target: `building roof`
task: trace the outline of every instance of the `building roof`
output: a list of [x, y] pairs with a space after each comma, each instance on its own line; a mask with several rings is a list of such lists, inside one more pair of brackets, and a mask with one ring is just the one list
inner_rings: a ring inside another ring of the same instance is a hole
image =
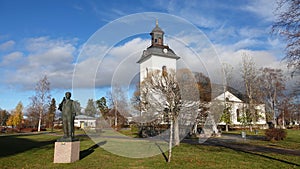
[[163, 57], [172, 58], [178, 60], [180, 57], [176, 55], [174, 51], [167, 46], [163, 45], [165, 46], [151, 46], [147, 48], [147, 49], [143, 51], [142, 57], [136, 62], [139, 63], [140, 63], [148, 59], [153, 55], [161, 56]]
[[[146, 60], [150, 58], [153, 55], [169, 58], [176, 59], [177, 61], [180, 57], [176, 55], [174, 51], [171, 49], [170, 49], [168, 45], [164, 45], [163, 42], [163, 37], [164, 33], [160, 27], [158, 25], [158, 20], [156, 20], [156, 25], [155, 27], [150, 34], [152, 37], [152, 41], [151, 46], [144, 50], [142, 55], [140, 59], [136, 62], [139, 63], [141, 63]], [[162, 41], [159, 41], [160, 39]], [[158, 40], [157, 38], [158, 36]], [[158, 41], [156, 41], [157, 39]]]
[[160, 27], [158, 25], [158, 20], [156, 20], [156, 25], [154, 29], [153, 29], [151, 33], [155, 32], [159, 32], [164, 33]]
[[76, 117], [75, 115], [75, 119], [80, 119], [93, 120], [97, 118], [85, 115], [77, 115]]
[[[212, 98], [215, 98], [220, 95], [224, 93], [224, 86], [220, 84], [211, 84], [212, 96]], [[239, 99], [243, 101], [243, 102], [247, 102], [247, 97], [239, 91], [229, 86], [227, 86], [227, 91], [228, 91], [238, 98]]]
[[237, 97], [233, 94], [228, 91], [224, 91], [226, 92], [221, 94], [215, 98], [213, 99], [216, 100], [223, 101], [225, 100], [231, 102], [243, 102], [242, 100]]

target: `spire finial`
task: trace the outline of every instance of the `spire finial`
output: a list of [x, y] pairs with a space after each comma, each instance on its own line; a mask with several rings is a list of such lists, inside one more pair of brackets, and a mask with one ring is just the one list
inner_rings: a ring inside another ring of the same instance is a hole
[[156, 26], [158, 26], [158, 19], [156, 19]]

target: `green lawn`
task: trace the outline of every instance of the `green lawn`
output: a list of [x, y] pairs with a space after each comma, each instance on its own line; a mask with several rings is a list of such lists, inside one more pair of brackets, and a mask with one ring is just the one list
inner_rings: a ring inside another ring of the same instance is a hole
[[[85, 136], [80, 136], [81, 154], [82, 159], [74, 163], [66, 164], [53, 164], [54, 144], [55, 140], [60, 137], [50, 134], [42, 134], [40, 135], [8, 136], [0, 136], [0, 168], [111, 168], [134, 168], [138, 169], [151, 168], [247, 168], [296, 168], [300, 168], [300, 156], [295, 156], [272, 153], [255, 153], [243, 152], [223, 147], [204, 145], [193, 145], [182, 142], [180, 146], [173, 148], [173, 154], [171, 163], [166, 163], [162, 154], [147, 158], [129, 158], [118, 156], [104, 150], [103, 148], [94, 146], [95, 143]], [[289, 133], [286, 141], [271, 144], [278, 144], [289, 147], [293, 143], [299, 143], [300, 141], [299, 137], [300, 131], [293, 131]], [[95, 148], [87, 151], [91, 147]]]
[[[300, 150], [300, 130], [286, 130], [287, 132], [287, 137], [285, 140], [281, 141], [274, 141], [274, 142], [257, 139], [251, 140], [252, 139], [247, 140], [247, 142], [255, 145], [269, 146], [274, 147], [292, 149], [296, 149]], [[264, 135], [265, 131], [263, 130], [259, 130], [258, 134], [253, 133], [255, 132], [251, 132], [248, 130], [244, 132], [246, 132], [247, 136], [254, 137], [258, 136], [259, 137], [265, 136]], [[224, 132], [224, 134], [226, 134], [241, 135], [241, 131], [240, 131], [236, 130], [238, 131], [234, 131]]]

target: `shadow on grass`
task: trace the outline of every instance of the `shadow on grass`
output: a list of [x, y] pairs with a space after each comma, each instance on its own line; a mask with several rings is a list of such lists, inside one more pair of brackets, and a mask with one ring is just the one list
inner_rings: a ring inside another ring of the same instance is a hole
[[166, 162], [168, 162], [168, 158], [161, 148], [157, 143], [155, 143], [157, 147], [158, 147], [162, 154]]
[[274, 153], [278, 154], [296, 156], [300, 156], [300, 151], [297, 151], [285, 149], [280, 149], [262, 146], [249, 144], [236, 144], [232, 142], [231, 143], [223, 141], [220, 139], [210, 138], [206, 143], [205, 141], [204, 145], [217, 146], [223, 147], [234, 150], [235, 151], [247, 153], [249, 154], [258, 156], [273, 160], [300, 167], [300, 164], [298, 164], [284, 160], [272, 157], [261, 153]]
[[57, 140], [53, 139], [54, 140], [40, 141], [34, 140], [32, 139], [22, 138], [18, 136], [2, 136], [0, 139], [0, 158], [2, 157], [11, 156], [20, 153], [36, 148], [40, 148], [47, 145], [52, 144]]
[[96, 144], [95, 144], [87, 149], [85, 150], [80, 151], [80, 160], [84, 159], [86, 157], [94, 152], [96, 148], [97, 149], [100, 145], [101, 146], [107, 143], [105, 142], [107, 141], [102, 141], [104, 142], [100, 142]]

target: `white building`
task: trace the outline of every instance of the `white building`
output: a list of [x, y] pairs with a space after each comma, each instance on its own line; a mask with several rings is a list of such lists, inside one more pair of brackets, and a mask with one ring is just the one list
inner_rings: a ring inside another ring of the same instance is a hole
[[74, 125], [75, 127], [86, 128], [86, 127], [91, 128], [95, 128], [96, 126], [96, 118], [94, 117], [92, 117], [84, 115], [77, 115], [79, 116], [75, 116]]
[[164, 33], [160, 27], [158, 26], [158, 22], [156, 19], [156, 25], [155, 27], [150, 34], [151, 36], [151, 46], [144, 50], [142, 55], [138, 62], [136, 62], [140, 64], [140, 82], [142, 82], [149, 72], [152, 70], [172, 69], [176, 72], [176, 62], [180, 57], [176, 55], [172, 49], [170, 49], [168, 45], [164, 45]]
[[[226, 107], [230, 107], [229, 111], [230, 113], [230, 117], [231, 125], [239, 126], [243, 125], [241, 120], [243, 117], [244, 116], [245, 118], [245, 113], [249, 106], [248, 104], [244, 102], [240, 99], [228, 91], [226, 91], [225, 94], [223, 93], [214, 98], [215, 101], [220, 101], [220, 103], [224, 103], [227, 104]], [[256, 104], [255, 107], [256, 116], [258, 117], [255, 122], [252, 122], [253, 126], [254, 125], [260, 126], [264, 128], [267, 124], [266, 120], [265, 105], [263, 104]], [[224, 121], [217, 124], [220, 125], [225, 125]], [[224, 101], [225, 99], [225, 103]]]
[[[158, 25], [158, 21], [156, 21], [156, 25], [150, 34], [151, 36], [151, 45], [147, 49], [143, 51], [141, 58], [136, 62], [140, 64], [140, 83], [147, 77], [149, 72], [153, 70], [165, 70], [172, 69], [176, 72], [176, 63], [178, 59], [180, 59], [170, 47], [164, 44], [164, 33]], [[248, 105], [242, 101], [242, 100], [235, 96], [231, 92], [226, 92], [215, 97], [215, 100], [222, 102], [226, 99], [226, 104], [230, 104], [231, 108], [230, 110], [231, 118], [232, 125], [242, 125], [241, 120], [240, 120], [243, 116], [246, 109], [247, 109]], [[266, 125], [265, 104], [256, 105], [256, 112], [258, 113], [259, 117], [255, 123], [257, 125]], [[226, 124], [222, 122], [218, 124], [220, 125]]]

